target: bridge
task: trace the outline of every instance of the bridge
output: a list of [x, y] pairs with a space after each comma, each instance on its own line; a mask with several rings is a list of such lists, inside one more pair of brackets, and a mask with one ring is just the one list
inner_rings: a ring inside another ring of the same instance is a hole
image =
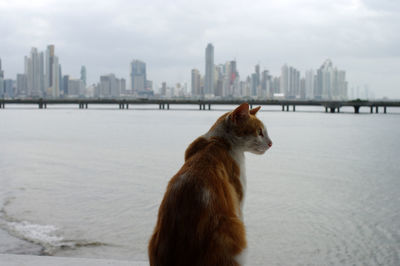
[[115, 105], [119, 106], [119, 109], [129, 109], [129, 105], [156, 105], [160, 109], [170, 109], [170, 105], [198, 105], [200, 110], [211, 110], [211, 105], [238, 105], [246, 101], [252, 106], [258, 105], [265, 106], [281, 106], [283, 111], [296, 111], [296, 106], [320, 106], [325, 108], [325, 112], [336, 113], [334, 112], [339, 112], [342, 107], [354, 107], [354, 113], [359, 113], [360, 107], [366, 107], [370, 109], [370, 113], [379, 113], [379, 108], [382, 108], [384, 113], [387, 113], [387, 107], [400, 107], [400, 101], [368, 101], [364, 100], [342, 101], [310, 100], [252, 100], [238, 99], [232, 100], [182, 99], [97, 99], [45, 99], [41, 98], [39, 99], [0, 99], [0, 109], [4, 109], [7, 104], [30, 105], [37, 105], [39, 109], [46, 109], [48, 105], [77, 105], [79, 109], [87, 109], [89, 105]]

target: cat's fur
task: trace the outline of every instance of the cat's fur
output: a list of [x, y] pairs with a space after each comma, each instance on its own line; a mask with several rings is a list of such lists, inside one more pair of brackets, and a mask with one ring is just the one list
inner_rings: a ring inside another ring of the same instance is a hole
[[220, 117], [207, 133], [195, 140], [187, 149], [185, 153], [185, 163], [179, 171], [170, 181], [159, 209], [158, 218], [148, 249], [150, 266], [219, 265], [241, 265], [240, 257], [246, 246], [245, 228], [242, 217], [242, 211], [246, 182], [244, 167], [244, 152], [263, 154], [272, 144], [263, 123], [254, 116], [261, 107], [249, 110], [249, 105], [244, 103], [231, 112], [227, 113]]

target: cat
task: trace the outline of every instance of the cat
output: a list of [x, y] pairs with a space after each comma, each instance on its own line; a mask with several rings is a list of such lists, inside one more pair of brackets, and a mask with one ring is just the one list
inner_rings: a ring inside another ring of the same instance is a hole
[[257, 154], [263, 154], [272, 146], [272, 142], [263, 123], [255, 116], [260, 107], [249, 110], [249, 104], [243, 103], [233, 111], [226, 113], [219, 118], [207, 133], [199, 137], [189, 145], [185, 153], [185, 161], [183, 166], [169, 182], [158, 213], [158, 219], [152, 236], [149, 242], [148, 253], [151, 266], [184, 266], [188, 265], [199, 266], [226, 266], [242, 265], [242, 256], [246, 246], [245, 229], [242, 210], [245, 194], [246, 182], [244, 160], [244, 152], [251, 152]]

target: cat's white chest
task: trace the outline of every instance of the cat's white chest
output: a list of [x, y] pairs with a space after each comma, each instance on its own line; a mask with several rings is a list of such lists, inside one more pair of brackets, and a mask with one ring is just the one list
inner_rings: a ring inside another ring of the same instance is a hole
[[240, 174], [239, 179], [242, 187], [243, 195], [242, 199], [240, 202], [239, 206], [240, 208], [239, 212], [239, 216], [243, 221], [243, 208], [245, 199], [247, 183], [246, 175], [245, 162], [245, 157], [243, 152], [232, 152], [232, 156], [235, 161], [239, 167], [240, 171]]

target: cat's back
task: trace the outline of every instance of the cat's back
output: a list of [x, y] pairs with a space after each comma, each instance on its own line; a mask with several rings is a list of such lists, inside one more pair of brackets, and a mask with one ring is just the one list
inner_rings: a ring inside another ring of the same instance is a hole
[[230, 176], [238, 175], [239, 170], [229, 153], [229, 144], [222, 140], [214, 138], [208, 139], [200, 137], [189, 146], [185, 154], [185, 163], [174, 177], [170, 181], [159, 210], [157, 225], [149, 246], [149, 253], [154, 253], [154, 259], [159, 259], [172, 265], [183, 265], [187, 262], [201, 262], [207, 259], [207, 254], [212, 254], [213, 250], [219, 250], [214, 245], [218, 244], [220, 234], [218, 232], [221, 228], [221, 217], [228, 217], [235, 216], [235, 211], [238, 206], [237, 188], [231, 183]]

